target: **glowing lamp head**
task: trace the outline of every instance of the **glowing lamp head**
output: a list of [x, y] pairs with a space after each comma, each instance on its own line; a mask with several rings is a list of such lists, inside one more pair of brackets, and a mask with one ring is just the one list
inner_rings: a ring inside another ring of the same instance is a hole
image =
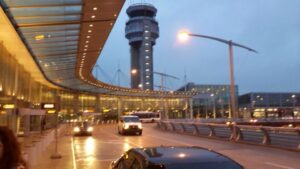
[[137, 69], [132, 69], [131, 72], [132, 74], [136, 74], [137, 73]]
[[187, 41], [189, 37], [189, 36], [188, 32], [182, 31], [178, 33], [178, 39], [183, 42]]

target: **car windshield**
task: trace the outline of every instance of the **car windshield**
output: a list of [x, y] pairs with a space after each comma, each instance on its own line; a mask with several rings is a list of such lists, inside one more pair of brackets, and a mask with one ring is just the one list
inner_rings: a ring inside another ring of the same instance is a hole
[[196, 163], [185, 163], [179, 164], [177, 163], [169, 164], [165, 166], [165, 169], [201, 169], [199, 168], [204, 169], [243, 169], [243, 167], [233, 162], [214, 162], [200, 163], [194, 162]]
[[90, 126], [90, 123], [88, 122], [78, 122], [76, 125], [76, 126], [81, 127], [82, 127], [86, 128]]
[[140, 122], [139, 118], [137, 117], [124, 117], [124, 121], [127, 122]]

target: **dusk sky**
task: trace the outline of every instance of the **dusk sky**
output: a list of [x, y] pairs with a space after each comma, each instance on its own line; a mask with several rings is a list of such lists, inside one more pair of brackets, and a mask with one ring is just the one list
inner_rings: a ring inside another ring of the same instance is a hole
[[[130, 82], [130, 48], [128, 41], [125, 37], [125, 24], [128, 19], [126, 10], [130, 4], [141, 2], [148, 2], [154, 5], [158, 11], [156, 18], [159, 23], [160, 35], [154, 48], [154, 71], [166, 73], [180, 78], [180, 80], [166, 79], [165, 85], [173, 90], [177, 89], [184, 84], [184, 72], [186, 72], [188, 82], [193, 82], [199, 84], [229, 84], [228, 46], [219, 42], [201, 38], [192, 37], [187, 42], [183, 43], [177, 40], [177, 33], [183, 29], [188, 30], [192, 33], [218, 37], [236, 42], [257, 50], [260, 53], [255, 53], [236, 47], [233, 48], [234, 63], [235, 83], [239, 86], [239, 94], [251, 92], [300, 92], [300, 1], [298, 0], [152, 0], [147, 1], [129, 0], [125, 4], [99, 58], [98, 63], [100, 66], [108, 75], [112, 79], [117, 71], [119, 65], [126, 77], [121, 76], [121, 85], [128, 87]], [[98, 77], [103, 81], [107, 82], [108, 78], [98, 70]], [[160, 85], [159, 76], [155, 76], [155, 85]], [[116, 75], [114, 79], [116, 85]]]

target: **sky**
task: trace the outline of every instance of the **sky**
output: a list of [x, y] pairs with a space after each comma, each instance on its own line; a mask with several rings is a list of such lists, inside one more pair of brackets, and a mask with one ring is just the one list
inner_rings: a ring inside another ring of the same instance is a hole
[[[120, 81], [122, 86], [129, 86], [130, 82], [130, 48], [128, 41], [125, 37], [125, 24], [128, 19], [126, 10], [131, 4], [143, 2], [154, 4], [158, 11], [156, 19], [159, 23], [160, 35], [155, 44], [153, 57], [154, 61], [154, 71], [165, 73], [178, 77], [181, 80], [165, 79], [164, 85], [172, 90], [176, 90], [185, 83], [184, 76], [186, 74], [187, 82], [193, 82], [197, 84], [229, 84], [229, 74], [228, 45], [207, 39], [191, 37], [187, 42], [183, 43], [178, 40], [177, 35], [181, 30], [187, 30], [191, 33], [212, 36], [230, 40], [254, 49], [259, 53], [253, 53], [241, 48], [233, 47], [235, 85], [239, 85], [239, 93], [242, 94], [250, 92], [300, 92], [300, 1], [298, 0], [127, 0], [111, 32], [97, 63], [103, 71], [98, 69], [96, 73], [99, 79], [106, 82], [113, 81], [117, 85], [117, 69], [122, 70]], [[155, 85], [160, 85], [159, 76], [155, 76]]]

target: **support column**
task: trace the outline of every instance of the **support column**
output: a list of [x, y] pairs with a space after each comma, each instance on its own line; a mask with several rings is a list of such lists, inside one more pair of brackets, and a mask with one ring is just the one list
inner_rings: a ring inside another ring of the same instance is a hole
[[165, 118], [167, 121], [169, 119], [168, 108], [168, 99], [163, 99], [164, 106]]
[[118, 120], [119, 118], [122, 114], [122, 101], [121, 97], [118, 97], [118, 104], [117, 102], [118, 106], [117, 104], [118, 108]]
[[100, 95], [96, 95], [96, 99], [95, 102], [96, 100], [95, 107], [95, 112], [99, 113], [100, 111]]
[[189, 99], [190, 105], [190, 119], [193, 119], [193, 99], [191, 98]]
[[78, 114], [79, 112], [79, 96], [76, 92], [76, 94], [74, 94], [73, 109], [74, 114]]

